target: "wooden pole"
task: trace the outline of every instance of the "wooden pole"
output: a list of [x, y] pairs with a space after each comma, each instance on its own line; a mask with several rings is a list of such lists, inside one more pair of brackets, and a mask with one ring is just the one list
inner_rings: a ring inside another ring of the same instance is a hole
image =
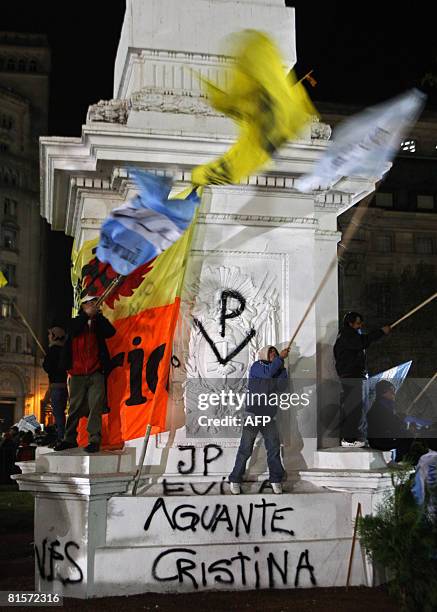
[[98, 298], [96, 304], [96, 308], [100, 307], [103, 303], [105, 299], [107, 299], [114, 289], [120, 285], [123, 281], [125, 277], [123, 275], [119, 274], [114, 278], [105, 290], [103, 294], [100, 296], [95, 296]]
[[357, 538], [358, 520], [362, 517], [361, 508], [361, 503], [358, 503], [357, 510], [355, 518], [354, 530], [353, 535], [349, 560], [346, 587], [347, 589], [349, 586], [352, 569], [354, 550], [355, 552], [355, 546]]
[[[156, 403], [154, 401], [152, 409], [146, 429], [142, 450], [139, 463], [136, 474], [134, 478], [134, 483], [132, 491], [132, 496], [136, 496], [146, 453], [152, 427], [151, 423]], [[189, 232], [188, 240], [183, 262], [184, 270], [179, 281], [177, 289], [177, 294], [179, 294], [182, 288], [185, 276], [187, 265], [187, 259], [189, 255], [191, 242], [193, 237], [194, 229], [197, 219], [199, 207], [197, 208], [190, 226], [188, 230]], [[200, 189], [200, 195], [204, 190]]]
[[16, 310], [20, 317], [32, 336], [35, 341], [37, 345], [40, 349], [44, 356], [46, 355], [46, 352], [36, 335], [29, 323], [15, 302], [13, 302], [13, 304]]
[[[355, 210], [347, 228], [343, 235], [343, 239], [339, 244], [339, 246], [346, 250], [358, 229], [373, 196], [374, 192], [361, 201]], [[308, 315], [324, 288], [331, 274], [337, 265], [338, 258], [336, 254], [331, 261], [318, 287], [306, 309], [290, 340], [287, 348], [290, 350], [292, 344], [303, 325]]]
[[435, 372], [435, 373], [431, 379], [429, 380], [425, 386], [415, 398], [408, 407], [407, 410], [407, 414], [409, 414], [411, 409], [413, 408], [413, 407], [424, 394], [431, 385], [437, 378], [437, 372]]
[[150, 423], [147, 426], [143, 442], [142, 450], [138, 467], [134, 480], [134, 483], [132, 491], [132, 496], [136, 496], [139, 483], [146, 453], [150, 436], [151, 430], [152, 427]]
[[392, 324], [391, 323], [390, 327], [393, 328], [419, 310], [432, 301], [437, 297], [437, 292], [436, 292], [417, 306], [408, 312], [403, 316]]

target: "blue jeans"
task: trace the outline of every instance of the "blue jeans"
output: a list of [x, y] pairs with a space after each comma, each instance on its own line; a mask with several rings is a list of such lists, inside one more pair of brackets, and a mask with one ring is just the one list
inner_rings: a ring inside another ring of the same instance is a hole
[[50, 389], [50, 397], [53, 415], [54, 415], [58, 440], [62, 440], [64, 436], [66, 416], [65, 415], [68, 396], [67, 386], [63, 387], [56, 387]]
[[229, 481], [238, 483], [242, 482], [246, 467], [247, 460], [251, 457], [254, 445], [258, 432], [262, 435], [267, 454], [267, 460], [271, 483], [279, 483], [283, 480], [285, 473], [282, 463], [280, 451], [280, 440], [276, 422], [275, 420], [271, 420], [269, 424], [264, 425], [244, 425], [234, 467], [229, 477]]

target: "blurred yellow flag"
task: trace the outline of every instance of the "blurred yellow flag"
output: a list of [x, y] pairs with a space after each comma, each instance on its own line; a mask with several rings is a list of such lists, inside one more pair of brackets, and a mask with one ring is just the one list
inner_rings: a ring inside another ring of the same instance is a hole
[[1, 270], [0, 271], [0, 288], [6, 286], [8, 283], [8, 281]]
[[238, 124], [240, 129], [238, 140], [224, 155], [210, 163], [196, 167], [192, 173], [192, 183], [196, 185], [236, 183], [268, 162], [275, 151], [288, 140], [296, 136], [317, 112], [311, 102], [303, 85], [297, 82], [294, 73], [286, 74], [280, 53], [273, 41], [262, 32], [247, 30], [234, 37], [235, 48], [229, 54], [236, 58], [227, 79], [228, 85], [226, 90], [222, 90], [206, 80], [202, 79], [211, 106], [235, 120]]

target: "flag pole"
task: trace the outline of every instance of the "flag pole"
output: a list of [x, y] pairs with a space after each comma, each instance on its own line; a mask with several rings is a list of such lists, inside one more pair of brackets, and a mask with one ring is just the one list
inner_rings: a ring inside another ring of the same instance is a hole
[[393, 328], [412, 315], [426, 305], [432, 301], [437, 297], [437, 292], [436, 292], [417, 306], [408, 312], [403, 316], [392, 324], [391, 323], [390, 327]]
[[407, 409], [407, 414], [409, 414], [414, 405], [415, 405], [424, 394], [427, 390], [437, 378], [437, 370], [432, 377], [427, 383], [424, 387], [410, 404]]
[[12, 302], [16, 310], [26, 327], [29, 331], [35, 341], [37, 345], [40, 349], [44, 356], [46, 355], [46, 352], [35, 333], [27, 320], [15, 302]]
[[[359, 227], [360, 223], [366, 212], [371, 200], [376, 192], [372, 192], [359, 203], [344, 233], [344, 237], [342, 241], [338, 245], [346, 251], [348, 247]], [[301, 329], [307, 317], [324, 288], [331, 274], [337, 265], [338, 261], [338, 255], [335, 254], [328, 267], [321, 281], [295, 330], [288, 344], [287, 350], [290, 350], [294, 340]]]
[[346, 589], [348, 589], [352, 570], [353, 556], [354, 556], [355, 546], [357, 538], [358, 522], [362, 515], [361, 508], [361, 504], [359, 501], [357, 508], [355, 519], [353, 535], [350, 554], [349, 559], [348, 570], [347, 574]]
[[[155, 401], [154, 401], [145, 433], [140, 459], [134, 479], [134, 482], [132, 492], [132, 496], [136, 496], [143, 466], [149, 441], [152, 427], [151, 423], [155, 406]], [[177, 294], [179, 293], [182, 287], [185, 276], [185, 273], [187, 265], [186, 259], [188, 258], [195, 225], [197, 218], [198, 211], [200, 207], [200, 204], [196, 210], [190, 227], [186, 250], [186, 255], [183, 264], [184, 268], [184, 272], [181, 276], [177, 289]], [[199, 188], [200, 193], [202, 193], [203, 189]], [[175, 196], [176, 199], [179, 196]], [[193, 188], [190, 193], [194, 190]]]

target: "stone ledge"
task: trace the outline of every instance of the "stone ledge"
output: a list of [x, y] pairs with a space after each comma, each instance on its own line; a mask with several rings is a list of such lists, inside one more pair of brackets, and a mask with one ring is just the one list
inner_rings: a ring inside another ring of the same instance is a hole
[[323, 449], [315, 451], [314, 456], [314, 468], [318, 469], [341, 470], [378, 470], [387, 468], [387, 464], [384, 457], [383, 452], [367, 448], [351, 448], [335, 447], [333, 448]]
[[129, 485], [135, 474], [135, 472], [100, 474], [92, 476], [80, 476], [72, 474], [40, 473], [36, 472], [31, 474], [19, 474], [12, 476], [17, 483], [21, 491], [27, 491], [43, 497], [57, 497], [61, 494], [63, 498], [92, 497], [105, 497], [125, 493]]
[[99, 475], [117, 473], [128, 473], [135, 472], [136, 468], [135, 448], [126, 448], [122, 450], [112, 451], [104, 451], [93, 454], [85, 454], [83, 448], [76, 448], [63, 451], [39, 454], [36, 459], [36, 473], [43, 473], [56, 474]]

